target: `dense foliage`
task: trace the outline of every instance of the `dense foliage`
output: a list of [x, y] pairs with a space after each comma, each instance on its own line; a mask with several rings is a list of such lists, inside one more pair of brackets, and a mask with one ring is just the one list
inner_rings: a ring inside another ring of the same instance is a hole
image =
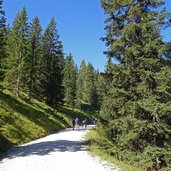
[[[139, 166], [148, 170], [171, 169], [171, 140], [171, 74], [170, 58], [168, 54], [168, 48], [166, 43], [162, 39], [160, 32], [161, 27], [166, 27], [169, 23], [167, 20], [167, 14], [164, 9], [160, 11], [156, 10], [164, 3], [162, 1], [154, 0], [132, 0], [124, 1], [102, 0], [101, 4], [108, 17], [105, 22], [106, 24], [106, 34], [103, 39], [108, 47], [108, 51], [106, 53], [109, 63], [105, 77], [108, 86], [104, 97], [101, 109], [101, 123], [99, 127], [101, 131], [99, 131], [101, 136], [105, 137], [105, 141], [101, 142], [101, 145], [108, 150], [111, 155], [121, 160], [129, 161], [131, 164]], [[111, 63], [112, 59], [116, 59], [119, 63], [118, 65]]]

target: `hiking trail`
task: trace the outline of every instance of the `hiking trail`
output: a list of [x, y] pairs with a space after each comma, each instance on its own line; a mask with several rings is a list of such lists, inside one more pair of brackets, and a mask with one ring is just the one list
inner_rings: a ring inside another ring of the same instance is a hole
[[8, 153], [7, 156], [0, 161], [0, 171], [120, 171], [117, 167], [107, 164], [107, 162], [103, 161], [97, 156], [93, 156], [90, 152], [86, 150], [84, 137], [87, 132], [91, 127], [89, 125], [87, 130], [81, 128], [73, 130], [70, 128], [67, 129], [58, 133], [55, 133], [40, 139], [32, 141], [26, 144], [12, 148]]

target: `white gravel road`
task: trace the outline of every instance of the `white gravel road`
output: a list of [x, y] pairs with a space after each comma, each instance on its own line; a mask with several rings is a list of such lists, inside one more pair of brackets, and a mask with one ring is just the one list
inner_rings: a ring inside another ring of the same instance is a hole
[[104, 161], [99, 158], [92, 155], [86, 150], [84, 146], [85, 142], [83, 138], [88, 130], [81, 129], [77, 129], [73, 131], [72, 129], [68, 129], [48, 136], [17, 147], [13, 148], [5, 158], [0, 161], [0, 171], [120, 171], [117, 167], [109, 165]]

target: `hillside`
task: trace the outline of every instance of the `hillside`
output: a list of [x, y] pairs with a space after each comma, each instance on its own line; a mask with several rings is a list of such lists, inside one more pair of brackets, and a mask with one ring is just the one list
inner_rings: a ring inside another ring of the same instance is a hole
[[75, 116], [79, 116], [80, 120], [86, 117], [90, 120], [92, 115], [86, 113], [77, 109], [71, 108], [64, 106], [60, 106], [59, 105], [57, 109], [53, 109], [45, 104], [34, 99], [30, 100], [26, 97], [21, 98], [17, 98], [14, 95], [7, 91], [0, 91], [0, 153], [4, 152], [8, 149], [13, 145], [16, 145], [24, 143], [34, 139], [36, 139], [57, 131], [61, 130], [71, 125], [71, 119]]

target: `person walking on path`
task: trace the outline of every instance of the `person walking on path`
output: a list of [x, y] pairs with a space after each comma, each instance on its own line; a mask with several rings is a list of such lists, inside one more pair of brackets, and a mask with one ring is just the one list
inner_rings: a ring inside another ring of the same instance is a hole
[[83, 123], [83, 128], [84, 126], [86, 130], [87, 128], [87, 119], [85, 118], [82, 123]]
[[74, 130], [76, 122], [74, 121], [77, 119], [73, 118], [72, 123], [73, 130]]
[[77, 129], [79, 126], [78, 121], [79, 123], [79, 120], [77, 116], [75, 119], [75, 125]]
[[96, 117], [93, 121], [93, 123], [95, 126], [97, 122], [97, 118]]

